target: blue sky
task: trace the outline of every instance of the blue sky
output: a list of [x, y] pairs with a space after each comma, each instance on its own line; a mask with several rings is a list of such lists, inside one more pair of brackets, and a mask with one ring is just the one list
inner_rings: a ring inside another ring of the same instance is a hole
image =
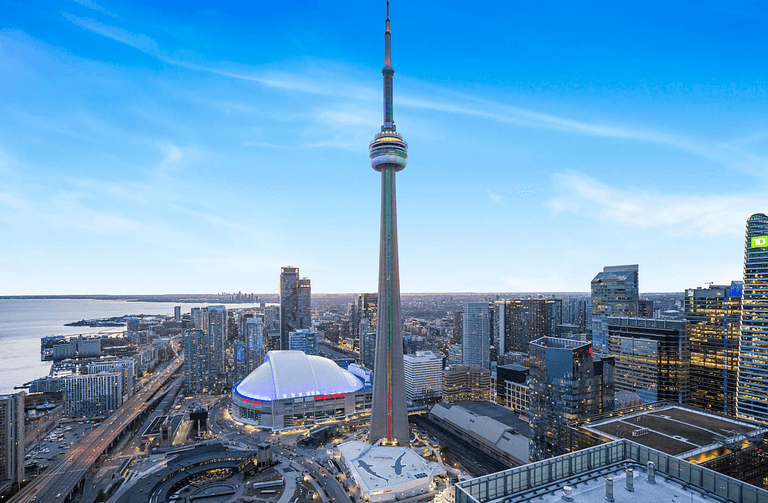
[[[376, 289], [380, 179], [370, 167], [367, 146], [380, 125], [384, 2], [130, 2], [106, 0], [0, 0], [0, 295], [90, 293], [277, 292], [280, 266], [292, 264], [312, 279], [314, 292], [370, 292]], [[768, 107], [766, 97], [766, 6], [761, 2], [478, 2], [396, 1], [391, 5], [396, 124], [410, 146], [408, 167], [398, 175], [398, 213], [402, 291], [588, 291], [591, 278], [606, 265], [639, 263], [641, 292], [673, 291], [741, 278], [745, 221], [750, 214], [768, 211]]]

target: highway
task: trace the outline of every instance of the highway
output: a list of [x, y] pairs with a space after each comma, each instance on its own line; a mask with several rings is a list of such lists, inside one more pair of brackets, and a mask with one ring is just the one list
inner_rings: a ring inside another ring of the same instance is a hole
[[67, 497], [84, 478], [86, 473], [96, 461], [144, 410], [146, 404], [152, 397], [182, 365], [184, 359], [180, 356], [156, 372], [150, 382], [127, 401], [113, 414], [81, 439], [69, 452], [65, 458], [48, 467], [45, 472], [26, 486], [9, 500], [9, 503], [27, 503], [32, 501], [42, 503], [56, 503], [66, 501]]

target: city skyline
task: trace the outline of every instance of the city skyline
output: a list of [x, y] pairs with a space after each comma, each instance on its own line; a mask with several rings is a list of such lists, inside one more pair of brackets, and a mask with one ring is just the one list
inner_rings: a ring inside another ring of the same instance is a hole
[[[6, 112], [0, 140], [0, 230], [6, 238], [0, 253], [1, 295], [110, 294], [240, 291], [277, 292], [280, 267], [294, 263], [324, 293], [375, 291], [378, 188], [370, 183], [366, 146], [375, 132], [380, 109], [378, 3], [207, 7], [201, 3], [129, 4], [117, 1], [5, 1], [0, 31], [0, 100]], [[398, 125], [414, 151], [401, 190], [402, 292], [483, 292], [588, 291], [591, 279], [606, 265], [639, 263], [639, 292], [667, 292], [742, 279], [744, 230], [748, 216], [765, 211], [762, 192], [768, 188], [766, 107], [761, 46], [765, 7], [755, 4], [678, 6], [649, 3], [627, 5], [488, 5], [469, 10], [459, 2], [399, 3], [392, 6], [398, 25], [394, 51], [398, 56]]]

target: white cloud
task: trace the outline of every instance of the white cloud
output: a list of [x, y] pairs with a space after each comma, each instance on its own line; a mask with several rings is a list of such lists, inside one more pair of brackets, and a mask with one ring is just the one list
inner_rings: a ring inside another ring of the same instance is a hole
[[487, 194], [490, 199], [494, 202], [497, 203], [501, 203], [502, 199], [502, 197], [498, 194], [494, 193], [489, 189], [487, 189]]
[[[745, 149], [744, 142], [734, 141], [710, 142], [693, 140], [682, 135], [665, 132], [627, 127], [620, 125], [602, 124], [547, 114], [444, 90], [437, 90], [444, 95], [436, 99], [427, 98], [423, 95], [398, 95], [398, 106], [476, 117], [498, 122], [584, 135], [650, 143], [671, 147], [710, 160], [727, 167], [762, 176], [768, 173], [768, 156], [757, 155]], [[80, 18], [64, 13], [68, 20], [85, 29], [123, 43], [156, 57], [166, 63], [199, 71], [209, 72], [225, 77], [249, 81], [274, 88], [295, 92], [344, 98], [348, 102], [356, 100], [364, 102], [376, 99], [381, 94], [375, 89], [358, 85], [326, 72], [318, 77], [318, 71], [306, 76], [272, 70], [268, 71], [226, 62], [207, 62], [204, 57], [187, 52], [187, 59], [183, 60], [160, 51], [157, 42], [146, 35], [133, 33], [119, 27], [108, 26], [92, 19]], [[347, 139], [334, 138], [303, 146], [326, 146], [349, 148]], [[366, 115], [365, 124], [370, 123]]]
[[752, 214], [765, 208], [765, 198], [759, 193], [744, 192], [740, 194], [684, 195], [631, 188], [618, 188], [579, 173], [570, 172], [554, 174], [553, 180], [556, 196], [545, 204], [555, 213], [570, 213], [590, 219], [610, 222], [637, 229], [661, 229], [675, 236], [692, 236], [705, 237], [738, 236], [743, 234], [746, 219]]
[[80, 18], [67, 13], [61, 13], [65, 18], [71, 22], [84, 29], [123, 43], [148, 54], [157, 56], [159, 52], [159, 47], [156, 41], [149, 37], [143, 34], [135, 34], [122, 28], [106, 25], [100, 22], [90, 18]]
[[73, 0], [82, 6], [89, 8], [93, 10], [112, 17], [116, 17], [117, 15], [107, 10], [103, 7], [97, 4], [91, 0]]

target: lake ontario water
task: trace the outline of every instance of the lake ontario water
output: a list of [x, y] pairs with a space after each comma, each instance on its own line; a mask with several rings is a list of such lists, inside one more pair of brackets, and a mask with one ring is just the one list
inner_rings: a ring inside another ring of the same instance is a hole
[[[192, 307], [203, 307], [210, 304], [205, 303], [130, 302], [126, 301], [67, 299], [0, 299], [0, 394], [14, 393], [14, 387], [49, 374], [51, 362], [40, 362], [40, 339], [44, 336], [112, 333], [124, 331], [124, 327], [93, 328], [89, 327], [68, 327], [63, 325], [76, 321], [127, 315], [156, 315], [173, 316], [174, 306], [182, 305], [182, 313], [189, 313]], [[250, 305], [228, 304], [228, 308]]]

